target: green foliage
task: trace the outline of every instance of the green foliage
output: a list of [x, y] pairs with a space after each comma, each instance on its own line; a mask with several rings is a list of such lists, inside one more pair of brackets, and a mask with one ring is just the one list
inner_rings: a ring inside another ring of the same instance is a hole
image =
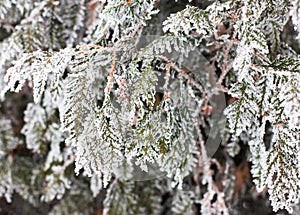
[[[106, 214], [241, 214], [237, 205], [243, 203], [238, 197], [244, 194], [255, 196], [254, 189], [244, 189], [250, 185], [249, 169], [240, 165], [250, 162], [253, 181], [259, 193], [268, 189], [270, 204], [274, 211], [287, 210], [290, 214], [297, 210], [300, 198], [299, 176], [300, 86], [300, 63], [298, 54], [288, 44], [299, 46], [298, 34], [289, 41], [283, 41], [285, 30], [293, 25], [299, 35], [299, 0], [272, 0], [204, 1], [200, 3], [193, 1], [177, 3], [173, 1], [141, 0], [75, 0], [56, 1], [6, 0], [0, 2], [0, 168], [0, 196], [13, 203], [15, 192], [37, 208], [50, 204], [48, 214], [88, 214], [97, 209]], [[216, 116], [218, 111], [226, 115], [227, 125], [222, 127], [223, 120]], [[27, 103], [27, 108], [22, 108], [14, 99]], [[219, 137], [217, 133], [225, 134], [222, 145]], [[163, 35], [151, 35], [152, 28]], [[165, 4], [175, 4], [172, 10]]]

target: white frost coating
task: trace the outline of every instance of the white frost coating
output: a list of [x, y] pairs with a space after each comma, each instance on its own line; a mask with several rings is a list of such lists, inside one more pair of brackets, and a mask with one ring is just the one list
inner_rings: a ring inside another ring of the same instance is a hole
[[40, 152], [40, 148], [44, 141], [45, 141], [44, 134], [46, 126], [46, 116], [44, 108], [43, 108], [39, 105], [31, 103], [29, 103], [25, 112], [23, 113], [25, 114], [24, 118], [25, 124], [23, 127], [21, 131], [26, 137], [26, 145], [28, 149], [32, 149], [33, 151], [38, 153]]
[[44, 168], [46, 171], [50, 166], [53, 161], [62, 162], [64, 158], [60, 148], [60, 145], [63, 140], [63, 135], [58, 124], [54, 123], [50, 125], [45, 134], [46, 139], [50, 142], [51, 142], [51, 148], [49, 153], [48, 153]]
[[[92, 192], [84, 195], [84, 200], [89, 200], [98, 195], [102, 188], [110, 185], [106, 196], [104, 212], [147, 214], [147, 208], [136, 208], [142, 203], [132, 183], [126, 184], [122, 182], [134, 176], [135, 167], [151, 172], [150, 165], [157, 164], [157, 169], [167, 174], [169, 189], [164, 191], [173, 197], [173, 213], [193, 214], [193, 204], [201, 203], [201, 214], [229, 214], [224, 191], [215, 183], [210, 166], [215, 163], [221, 171], [222, 169], [216, 160], [208, 160], [200, 132], [195, 132], [205, 118], [201, 110], [206, 98], [210, 96], [209, 89], [227, 91], [231, 98], [225, 112], [228, 119], [228, 129], [230, 141], [226, 146], [231, 157], [238, 153], [237, 141], [248, 142], [253, 179], [259, 192], [267, 186], [273, 210], [286, 209], [292, 213], [292, 208], [299, 200], [299, 88], [299, 60], [295, 53], [285, 49], [280, 41], [280, 35], [286, 20], [285, 16], [287, 9], [282, 0], [264, 1], [229, 1], [225, 3], [212, 3], [204, 10], [190, 6], [168, 17], [163, 24], [165, 35], [138, 52], [131, 42], [131, 38], [141, 38], [141, 31], [157, 11], [157, 1], [126, 0], [92, 1], [87, 5], [85, 0], [43, 1], [32, 4], [32, 0], [0, 1], [0, 19], [7, 18], [8, 24], [1, 21], [0, 26], [9, 36], [0, 43], [0, 77], [5, 76], [1, 94], [3, 98], [7, 90], [20, 92], [25, 84], [33, 88], [34, 104], [30, 103], [25, 112], [25, 124], [21, 132], [26, 136], [26, 147], [43, 158], [44, 163], [33, 171], [37, 176], [43, 175], [45, 182], [41, 200], [48, 201], [65, 197], [52, 209], [54, 214], [67, 214], [70, 207], [76, 207], [72, 198], [88, 186]], [[199, 53], [209, 51], [213, 62], [212, 70], [219, 68], [224, 76], [219, 86], [199, 86], [198, 74], [192, 74], [181, 59], [191, 51], [198, 49]], [[0, 194], [9, 200], [14, 187], [10, 165], [2, 165], [0, 171]], [[8, 133], [0, 144], [0, 159], [18, 160], [18, 153], [12, 153], [17, 144], [12, 133]], [[72, 48], [85, 35], [85, 21], [90, 18], [95, 27], [87, 36], [94, 44], [82, 44]], [[299, 1], [291, 1], [291, 14], [293, 23], [298, 25], [299, 15]], [[67, 174], [66, 168], [75, 163], [75, 174], [85, 173], [78, 180]], [[16, 190], [23, 196], [29, 196], [30, 185], [22, 186], [21, 179]], [[152, 184], [146, 194], [153, 195], [147, 199], [147, 203], [157, 196], [158, 186]], [[179, 60], [167, 59], [163, 53], [173, 54], [173, 48], [180, 53]], [[161, 80], [165, 81], [162, 92], [157, 92], [156, 85]], [[91, 177], [90, 184], [80, 184], [85, 176]], [[0, 131], [6, 132], [12, 127], [0, 124]], [[192, 173], [192, 188], [184, 179]], [[152, 202], [156, 210], [161, 205], [158, 198]], [[265, 145], [264, 140], [273, 133], [273, 140]], [[165, 76], [158, 77], [157, 73], [169, 73]], [[92, 13], [95, 8], [98, 14], [95, 18]], [[173, 79], [168, 86], [167, 76]], [[11, 14], [13, 7], [16, 15]], [[14, 26], [9, 23], [20, 23]], [[172, 192], [176, 187], [177, 193]]]
[[117, 40], [123, 37], [130, 37], [138, 32], [141, 27], [146, 25], [146, 21], [159, 12], [155, 7], [155, 0], [146, 1], [142, 0], [138, 0], [125, 2], [117, 0], [112, 0], [107, 3], [105, 8], [99, 16], [99, 23], [96, 28], [92, 36], [95, 41], [98, 41], [109, 37], [108, 31], [110, 27], [113, 31], [112, 40], [113, 41]]
[[195, 199], [195, 195], [194, 192], [190, 191], [182, 190], [178, 189], [176, 193], [172, 200], [172, 210], [173, 214], [181, 214], [192, 215], [194, 214], [193, 207], [193, 203]]
[[12, 130], [11, 121], [5, 118], [1, 117], [0, 118], [0, 171], [0, 196], [5, 198], [7, 202], [11, 202], [12, 200], [12, 195], [15, 188], [13, 182], [11, 168], [12, 161], [12, 157], [6, 157], [7, 153], [11, 152], [14, 149], [20, 144], [22, 143], [15, 135]]
[[273, 148], [269, 153], [268, 157], [267, 164], [270, 169], [267, 173], [267, 179], [266, 183], [268, 187], [268, 191], [273, 209], [276, 211], [280, 209], [286, 209], [289, 213], [293, 213], [293, 205], [299, 201], [300, 196], [300, 192], [299, 190], [300, 186], [299, 182], [300, 178], [299, 174], [300, 168], [298, 157], [296, 156], [299, 151], [299, 141], [300, 137], [299, 132], [295, 132], [291, 133], [288, 129], [278, 127], [274, 129], [274, 134], [272, 142], [276, 142]]
[[[42, 95], [45, 89], [46, 84], [49, 74], [53, 73], [55, 75], [62, 75], [68, 63], [71, 59], [71, 55], [68, 54], [69, 50], [67, 49], [57, 53], [51, 54], [45, 53], [41, 51], [37, 51], [30, 54], [24, 54], [21, 59], [15, 62], [13, 67], [9, 68], [4, 78], [5, 82], [7, 82], [7, 85], [12, 91], [19, 92], [27, 80], [33, 80], [33, 86], [34, 102], [39, 103]], [[17, 88], [14, 86], [18, 82]], [[57, 87], [57, 85], [54, 85], [53, 88]]]
[[63, 173], [64, 170], [63, 167], [59, 166], [53, 166], [52, 169], [53, 173], [48, 175], [47, 175], [45, 180], [47, 184], [43, 192], [43, 194], [41, 197], [41, 201], [48, 202], [54, 199], [55, 198], [60, 199], [63, 197], [66, 188], [69, 189], [71, 184], [70, 183], [69, 179], [64, 176]]
[[91, 178], [90, 183], [90, 188], [93, 194], [93, 197], [96, 197], [98, 195], [102, 188], [103, 183], [101, 177], [103, 176], [100, 174], [95, 173]]
[[297, 39], [300, 41], [300, 1], [298, 0], [290, 0], [290, 1], [292, 5], [291, 9], [289, 14], [290, 14], [292, 21], [294, 25], [294, 29], [299, 32], [298, 33]]

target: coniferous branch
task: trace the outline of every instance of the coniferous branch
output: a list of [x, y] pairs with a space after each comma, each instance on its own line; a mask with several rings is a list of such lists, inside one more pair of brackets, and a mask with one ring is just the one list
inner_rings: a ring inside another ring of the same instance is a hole
[[[276, 0], [252, 1], [203, 2], [208, 6], [203, 10], [195, 0], [190, 4], [179, 2], [186, 7], [168, 16], [162, 25], [164, 34], [153, 39], [144, 47], [138, 48], [146, 37], [151, 37], [148, 25], [163, 12], [162, 1], [148, 0], [112, 1], [62, 1], [50, 0], [44, 1], [16, 0], [0, 2], [0, 66], [1, 114], [9, 112], [7, 104], [12, 92], [19, 93], [27, 86], [32, 89], [33, 103], [27, 98], [27, 108], [20, 111], [24, 113], [24, 124], [20, 134], [15, 135], [8, 119], [0, 118], [0, 194], [10, 201], [14, 191], [36, 207], [42, 207], [43, 201], [54, 205], [50, 212], [54, 214], [74, 213], [87, 214], [91, 208], [81, 207], [86, 203], [95, 207], [94, 197], [104, 199], [104, 212], [109, 214], [122, 213], [125, 209], [128, 214], [159, 214], [167, 210], [176, 214], [220, 214], [239, 213], [235, 203], [242, 186], [250, 176], [240, 179], [239, 158], [249, 156], [253, 180], [258, 191], [268, 190], [273, 210], [286, 209], [290, 214], [299, 202], [299, 102], [299, 56], [281, 38], [290, 22], [294, 24], [297, 31], [299, 1]], [[224, 91], [229, 104], [225, 111], [227, 126], [219, 129], [226, 136], [214, 159], [210, 159], [209, 150], [206, 151], [205, 140], [214, 135], [209, 129], [214, 129], [216, 105], [212, 99]], [[153, 168], [156, 176], [166, 176], [154, 182], [133, 183], [139, 173], [147, 179], [153, 177]], [[74, 168], [78, 177], [72, 177]], [[140, 199], [140, 195], [145, 195], [145, 200]], [[101, 196], [107, 188], [107, 193]]]

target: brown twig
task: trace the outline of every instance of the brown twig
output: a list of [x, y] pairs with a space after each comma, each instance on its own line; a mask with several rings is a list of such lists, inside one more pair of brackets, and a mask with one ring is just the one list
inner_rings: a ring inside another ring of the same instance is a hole
[[114, 49], [113, 54], [113, 60], [111, 70], [108, 77], [108, 82], [105, 90], [108, 94], [110, 91], [113, 80], [113, 76], [115, 71], [116, 59], [116, 52]]
[[228, 72], [232, 69], [233, 63], [233, 61], [232, 60], [229, 64], [228, 62], [229, 58], [229, 53], [232, 47], [235, 43], [235, 39], [237, 35], [237, 31], [234, 31], [233, 36], [232, 34], [232, 39], [230, 41], [228, 45], [225, 49], [224, 53], [224, 57], [222, 67], [222, 72], [217, 82], [217, 85], [221, 85], [224, 79]]
[[168, 88], [170, 73], [171, 68], [171, 64], [169, 61], [167, 64], [167, 69], [165, 79], [165, 83], [163, 87], [164, 91], [164, 95], [163, 97], [165, 101], [169, 96], [167, 88]]
[[187, 74], [187, 72], [180, 68], [173, 62], [166, 57], [162, 55], [157, 56], [162, 60], [168, 63], [174, 70], [178, 72], [179, 76], [184, 77], [187, 81], [188, 79], [188, 83], [192, 84], [195, 88], [196, 87], [202, 94], [204, 98], [207, 94], [205, 91], [205, 89], [191, 77]]

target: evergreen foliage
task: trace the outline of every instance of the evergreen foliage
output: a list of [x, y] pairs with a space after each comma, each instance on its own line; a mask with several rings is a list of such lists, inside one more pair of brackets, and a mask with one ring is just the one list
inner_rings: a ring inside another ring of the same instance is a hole
[[[262, 197], [266, 210], [294, 214], [300, 213], [300, 62], [299, 58], [300, 26], [300, 0], [294, 0], [176, 1], [144, 0], [2, 0], [0, 5], [0, 196], [12, 205], [16, 196], [21, 196], [32, 208], [44, 208], [48, 214], [89, 214], [98, 210], [106, 214], [242, 214], [243, 196], [250, 195], [253, 202]], [[226, 124], [216, 112], [220, 111], [226, 118]]]

